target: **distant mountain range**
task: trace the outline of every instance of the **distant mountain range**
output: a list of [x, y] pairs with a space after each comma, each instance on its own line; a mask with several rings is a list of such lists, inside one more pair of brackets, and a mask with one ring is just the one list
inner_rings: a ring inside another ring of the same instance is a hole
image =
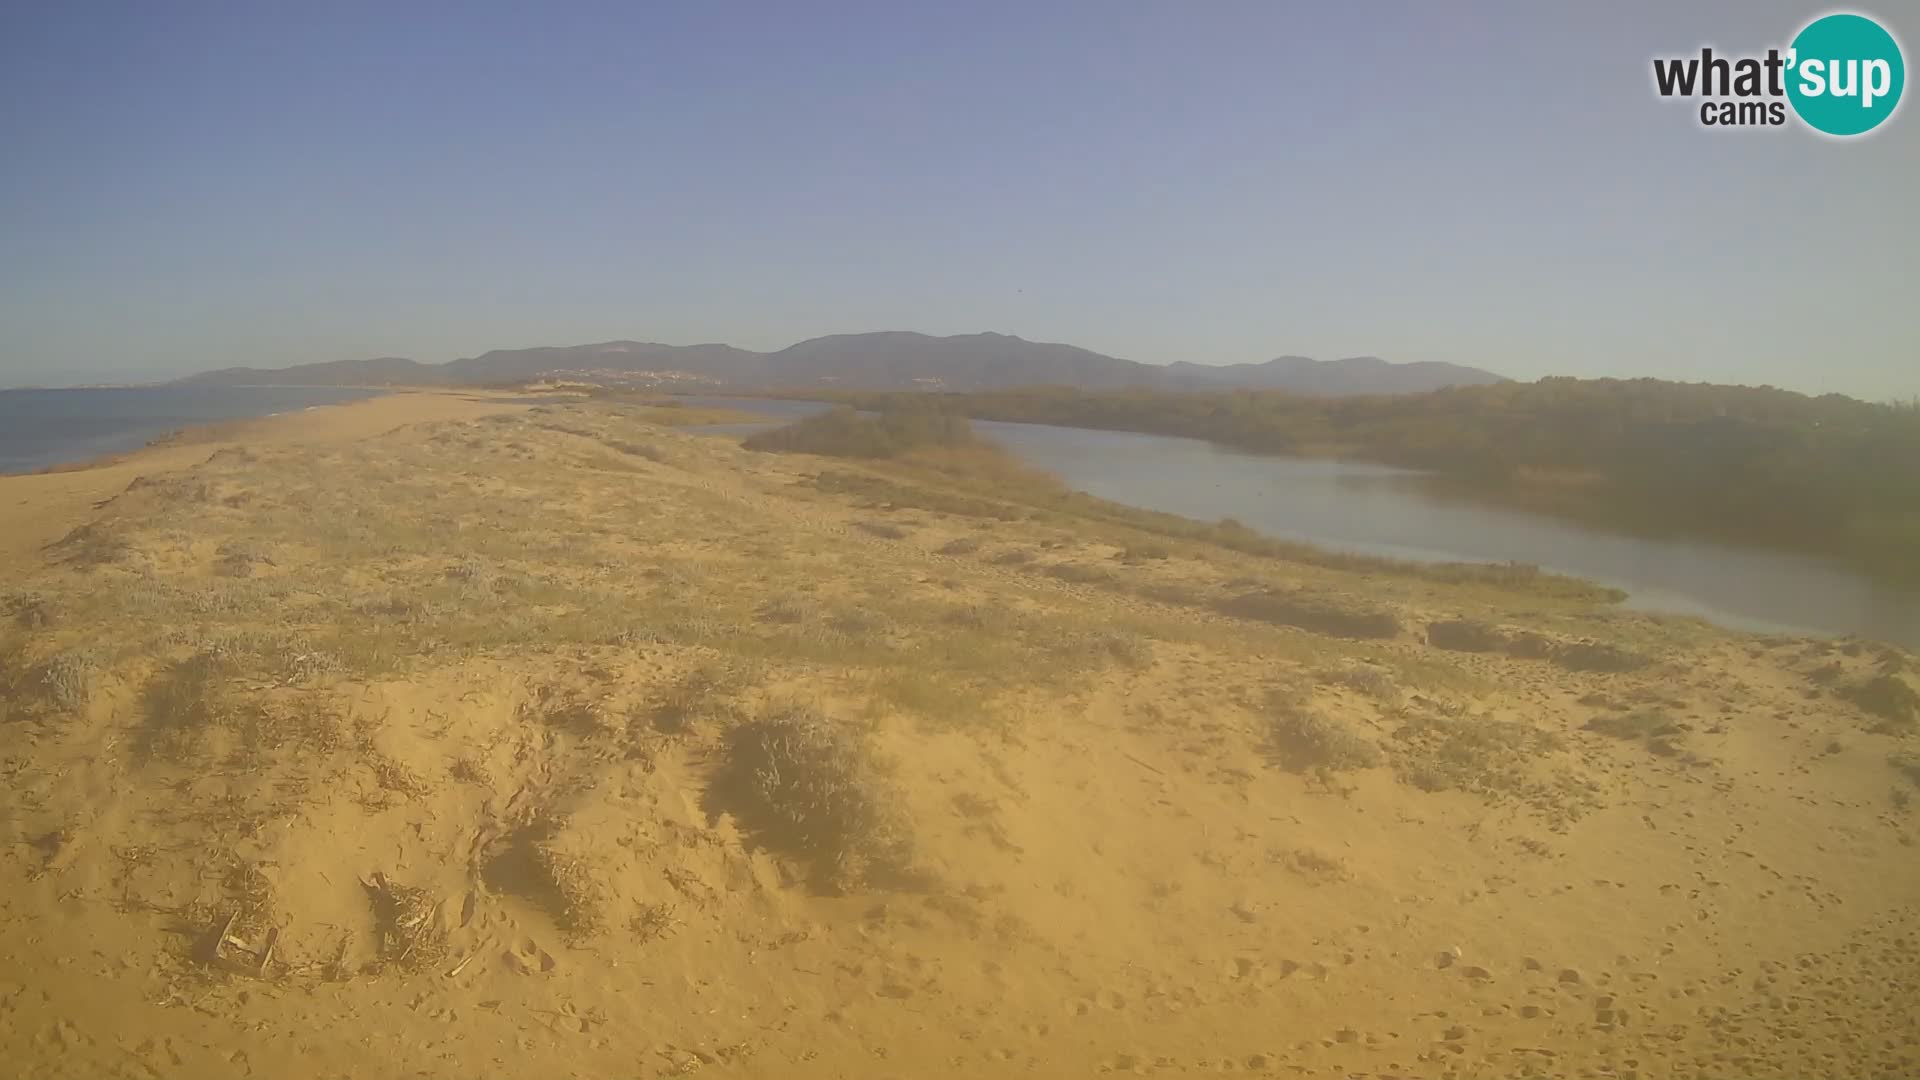
[[1372, 356], [1326, 361], [1288, 355], [1263, 363], [1214, 366], [1179, 362], [1167, 366], [1139, 363], [1064, 344], [1034, 342], [996, 333], [936, 337], [907, 331], [821, 336], [766, 354], [719, 344], [680, 346], [627, 341], [495, 351], [442, 364], [422, 364], [402, 357], [330, 362], [276, 369], [230, 368], [191, 376], [181, 382], [232, 385], [425, 385], [521, 383], [544, 379], [686, 389], [806, 389], [819, 388], [977, 390], [1059, 384], [1086, 389], [1272, 389], [1321, 396], [1407, 393], [1507, 381], [1503, 377], [1475, 368], [1432, 362], [1396, 364]]
[[1397, 363], [1370, 356], [1324, 361], [1289, 354], [1260, 364], [1202, 365], [1180, 361], [1166, 366], [1171, 379], [1209, 386], [1284, 390], [1307, 395], [1330, 396], [1388, 393], [1418, 393], [1458, 386], [1480, 385], [1509, 381], [1503, 377], [1480, 369], [1441, 362], [1424, 361]]

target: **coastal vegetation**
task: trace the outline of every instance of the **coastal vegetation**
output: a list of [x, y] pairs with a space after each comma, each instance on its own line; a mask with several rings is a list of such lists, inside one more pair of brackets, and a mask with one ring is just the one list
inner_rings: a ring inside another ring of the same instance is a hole
[[1184, 393], [1149, 391], [1096, 392], [1051, 388], [975, 393], [837, 395], [837, 400], [867, 408], [913, 402], [987, 419], [1194, 437], [1254, 451], [1372, 461], [1426, 471], [1435, 488], [1635, 533], [1694, 536], [1829, 556], [1886, 578], [1920, 580], [1920, 408], [1872, 404], [1837, 395], [1811, 397], [1777, 389], [1633, 380], [1557, 378], [1454, 389], [1414, 395], [1318, 398], [1259, 391]]
[[[151, 1032], [155, 1075], [227, 1076], [238, 1052], [260, 1073], [343, 1028], [368, 1037], [330, 1060], [335, 1073], [446, 1072], [440, 1045], [478, 1045], [512, 1022], [523, 1072], [631, 1075], [634, 1045], [599, 1032], [669, 1032], [679, 1050], [649, 1074], [842, 1076], [843, 1031], [864, 1032], [902, 1075], [1126, 1074], [1164, 1056], [1196, 1071], [1326, 1071], [1404, 1074], [1410, 1045], [1462, 1075], [1515, 1076], [1512, 1046], [1571, 1065], [1639, 1060], [1645, 1075], [1722, 1075], [1726, 1016], [1772, 1016], [1837, 1036], [1770, 1047], [1765, 1075], [1826, 1075], [1829, 1056], [1875, 1046], [1867, 1072], [1909, 1076], [1913, 945], [1916, 660], [1891, 646], [1746, 635], [1620, 609], [1592, 586], [1519, 567], [1394, 563], [1279, 543], [1240, 525], [1143, 512], [1078, 494], [996, 450], [952, 410], [833, 414], [754, 441], [808, 452], [755, 452], [646, 401], [568, 397], [494, 404], [419, 396], [264, 422], [195, 450], [145, 450], [126, 466], [9, 481], [14, 501], [114, 483], [55, 540], [0, 568], [0, 818], [13, 824], [0, 871], [0, 950], [35, 994], [0, 994], [0, 1028], [56, 1035], [19, 1041], [23, 1075], [126, 1073], [122, 1028]], [[1140, 1025], [1163, 1000], [1189, 1010], [1195, 1027]], [[1276, 1009], [1302, 1038], [1270, 1039]], [[197, 1042], [211, 1016], [230, 1042]]]

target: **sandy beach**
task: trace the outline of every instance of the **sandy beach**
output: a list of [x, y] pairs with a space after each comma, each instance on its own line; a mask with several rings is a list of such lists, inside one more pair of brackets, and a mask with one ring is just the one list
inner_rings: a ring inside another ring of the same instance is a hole
[[364, 438], [401, 425], [442, 420], [469, 419], [516, 407], [505, 402], [511, 395], [481, 391], [401, 391], [349, 405], [325, 406], [253, 420], [227, 422], [191, 428], [139, 452], [22, 475], [0, 476], [0, 503], [7, 511], [0, 533], [0, 574], [27, 572], [35, 565], [31, 553], [87, 520], [94, 506], [120, 492], [137, 476], [194, 466], [222, 448], [236, 446], [320, 446]]
[[931, 468], [750, 452], [648, 405], [417, 391], [215, 428], [95, 467], [0, 479], [0, 1045], [13, 1075], [41, 1077], [958, 1077], [1237, 1074], [1342, 1077], [1900, 1077], [1920, 1074], [1920, 864], [1916, 859], [1916, 658], [1879, 643], [1750, 636], [1540, 592], [1266, 558], [967, 487]]

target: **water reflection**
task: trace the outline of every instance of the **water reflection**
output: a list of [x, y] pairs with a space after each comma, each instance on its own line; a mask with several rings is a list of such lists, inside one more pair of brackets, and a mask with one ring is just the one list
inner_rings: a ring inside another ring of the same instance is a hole
[[[1619, 534], [1439, 493], [1417, 483], [1417, 474], [1388, 466], [1268, 456], [1222, 448], [1196, 439], [997, 422], [976, 422], [978, 431], [1074, 487], [1101, 498], [1204, 520], [1232, 517], [1269, 535], [1347, 551], [1417, 560], [1517, 561], [1615, 586], [1629, 593], [1628, 607], [1700, 616], [1725, 625], [1763, 631], [1853, 634], [1920, 646], [1920, 596], [1816, 558], [1690, 540], [1656, 539]], [[792, 420], [826, 408], [818, 403], [716, 398], [688, 401], [764, 413], [772, 419]], [[758, 425], [724, 425], [710, 430], [744, 434]]]

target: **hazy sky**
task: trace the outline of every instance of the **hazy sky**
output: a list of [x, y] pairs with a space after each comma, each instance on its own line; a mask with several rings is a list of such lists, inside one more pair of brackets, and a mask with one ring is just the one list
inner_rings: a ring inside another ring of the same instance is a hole
[[[86, 3], [0, 5], [0, 384], [154, 378], [206, 368], [399, 355], [438, 362], [495, 348], [622, 338], [772, 348], [823, 333], [876, 329], [1015, 333], [1148, 361], [1251, 362], [1284, 353], [1457, 361], [1524, 378], [1553, 373], [1753, 382], [1874, 397], [1920, 394], [1920, 113], [1911, 101], [1875, 136], [1841, 144], [1796, 128], [1708, 131], [1692, 106], [1652, 94], [1651, 57], [1782, 45], [1822, 6], [1771, 2], [1550, 4], [1119, 2], [881, 3]], [[1880, 5], [1914, 63], [1920, 8]]]

